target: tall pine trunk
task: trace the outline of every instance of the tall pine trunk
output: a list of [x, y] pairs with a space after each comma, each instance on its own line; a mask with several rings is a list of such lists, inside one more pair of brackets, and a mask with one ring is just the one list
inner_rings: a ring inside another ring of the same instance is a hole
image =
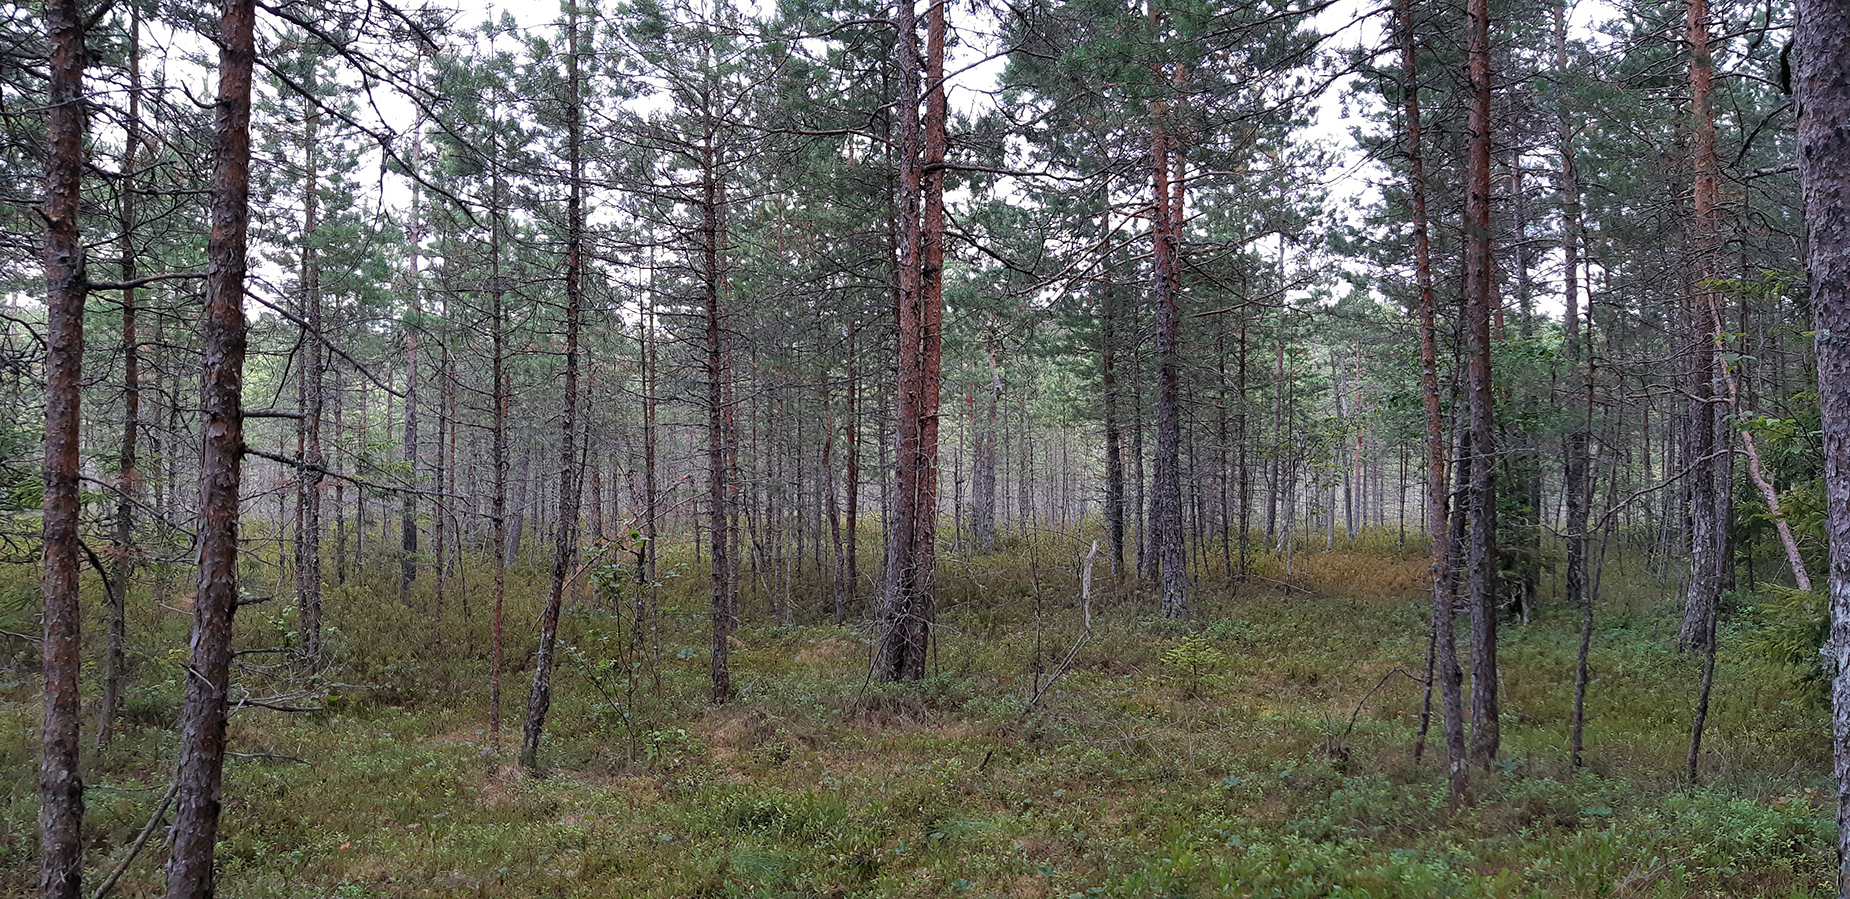
[[79, 221], [83, 158], [83, 76], [86, 47], [82, 13], [76, 0], [53, 0], [45, 5], [45, 24], [50, 47], [46, 172], [44, 205], [45, 229], [44, 263], [47, 288], [45, 340], [46, 408], [43, 469], [42, 668], [45, 680], [40, 792], [41, 864], [40, 894], [47, 899], [76, 899], [81, 893], [83, 790], [80, 768], [80, 611], [79, 514], [81, 366], [86, 289]]
[[1495, 290], [1491, 243], [1491, 93], [1489, 0], [1467, 0], [1467, 57], [1471, 93], [1468, 117], [1465, 238], [1466, 242], [1467, 398], [1470, 435], [1466, 585], [1471, 622], [1471, 759], [1487, 770], [1499, 752], [1500, 736], [1497, 657], [1498, 621], [1494, 415], [1491, 367], [1491, 327]]
[[200, 518], [198, 528], [198, 569], [192, 647], [182, 717], [181, 750], [167, 879], [168, 899], [208, 899], [215, 891], [214, 860], [222, 798], [222, 773], [226, 750], [232, 627], [237, 601], [238, 516], [243, 432], [242, 385], [247, 331], [243, 308], [249, 197], [251, 92], [255, 57], [253, 0], [221, 0], [219, 83], [214, 119], [215, 142], [205, 300]]
[[898, 0], [893, 18], [899, 41], [896, 153], [899, 167], [898, 316], [898, 380], [895, 405], [896, 486], [888, 530], [875, 672], [886, 680], [918, 680], [925, 676], [934, 619], [935, 544], [942, 301], [944, 161], [948, 112], [943, 84], [946, 31], [944, 3], [929, 5], [925, 53], [920, 57], [915, 0]]
[[855, 363], [858, 333], [858, 326], [851, 323], [848, 336], [849, 363], [847, 368], [846, 427], [846, 503], [845, 540], [847, 548], [847, 563], [846, 578], [848, 599], [853, 602], [859, 597], [859, 579], [858, 532], [860, 483], [858, 398], [860, 390], [858, 378], [859, 370]]
[[[519, 762], [524, 771], [538, 773], [538, 747], [551, 701], [551, 679], [564, 592], [577, 546], [579, 506], [577, 411], [582, 280], [583, 179], [578, 8], [573, 1], [567, 8], [567, 131], [568, 195], [566, 217], [566, 329], [563, 418], [561, 424], [561, 466], [559, 472], [558, 520], [547, 601], [542, 614], [540, 638]], [[415, 531], [407, 517], [407, 533], [414, 540]]]
[[1714, 124], [1709, 106], [1713, 74], [1708, 0], [1689, 0], [1686, 9], [1691, 58], [1689, 74], [1692, 124], [1693, 214], [1690, 229], [1695, 278], [1686, 308], [1686, 338], [1694, 351], [1689, 373], [1690, 398], [1687, 446], [1692, 475], [1690, 479], [1691, 551], [1684, 621], [1679, 637], [1679, 648], [1704, 651], [1704, 662], [1690, 735], [1686, 766], [1689, 781], [1696, 780], [1714, 673], [1717, 621], [1727, 545], [1728, 491], [1721, 482], [1721, 472], [1731, 471], [1725, 443], [1717, 439], [1721, 424], [1714, 401], [1719, 334], [1711, 330], [1711, 311], [1718, 302], [1713, 285], [1719, 239], [1719, 201]]
[[[1154, 105], [1150, 142], [1151, 180], [1152, 295], [1156, 318], [1156, 349], [1158, 360], [1158, 389], [1155, 416], [1155, 452], [1150, 504], [1151, 522], [1150, 547], [1161, 585], [1161, 611], [1165, 618], [1188, 618], [1192, 615], [1183, 539], [1183, 504], [1181, 486], [1180, 335], [1178, 238], [1181, 226], [1182, 174], [1176, 144], [1170, 133], [1166, 105], [1160, 101]], [[1160, 13], [1152, 0], [1150, 15], [1156, 20]]]
[[1444, 436], [1437, 360], [1436, 303], [1432, 271], [1417, 68], [1417, 49], [1411, 0], [1402, 0], [1400, 7], [1404, 114], [1408, 149], [1409, 185], [1414, 231], [1415, 272], [1420, 304], [1420, 373], [1425, 423], [1427, 525], [1431, 540], [1429, 570], [1431, 582], [1431, 641], [1435, 655], [1428, 677], [1436, 677], [1442, 701], [1447, 767], [1454, 802], [1463, 798], [1468, 785], [1461, 675], [1456, 653], [1455, 612], [1450, 573], [1447, 461], [1448, 445]]
[[1578, 606], [1582, 616], [1570, 734], [1570, 761], [1577, 768], [1583, 761], [1585, 696], [1590, 677], [1588, 664], [1593, 624], [1592, 594], [1588, 569], [1589, 522], [1592, 493], [1589, 458], [1592, 411], [1592, 377], [1590, 344], [1592, 333], [1591, 296], [1587, 305], [1584, 338], [1579, 303], [1579, 279], [1581, 236], [1581, 197], [1573, 142], [1574, 132], [1567, 95], [1568, 55], [1566, 6], [1558, 3], [1552, 8], [1555, 71], [1558, 81], [1556, 149], [1559, 157], [1559, 190], [1562, 207], [1563, 304], [1564, 343], [1571, 377], [1581, 378], [1585, 386], [1582, 412], [1563, 440], [1566, 561], [1563, 579], [1566, 602]]
[[320, 488], [327, 465], [320, 438], [323, 384], [323, 316], [319, 287], [319, 264], [314, 246], [314, 235], [318, 227], [318, 134], [319, 112], [311, 98], [305, 121], [303, 148], [305, 157], [303, 242], [300, 261], [301, 314], [306, 325], [304, 339], [304, 360], [298, 374], [299, 406], [301, 410], [302, 457], [299, 470], [297, 588], [298, 620], [302, 660], [311, 662], [319, 657], [321, 648], [322, 613], [320, 541], [321, 525]]
[[996, 550], [997, 462], [997, 428], [999, 405], [1004, 389], [996, 356], [993, 321], [991, 339], [986, 351], [990, 383], [983, 415], [975, 441], [974, 454], [972, 527], [976, 552], [987, 553]]
[[490, 271], [489, 291], [491, 300], [490, 323], [492, 349], [491, 368], [492, 388], [491, 458], [493, 470], [491, 510], [494, 564], [491, 624], [490, 714], [489, 729], [491, 741], [498, 741], [501, 721], [501, 676], [504, 652], [504, 609], [506, 589], [506, 571], [511, 553], [507, 523], [509, 461], [508, 457], [507, 420], [509, 409], [509, 388], [506, 370], [506, 326], [504, 287], [501, 275], [501, 230], [503, 226], [502, 189], [497, 137], [490, 137], [491, 196], [489, 253]]
[[1684, 342], [1692, 350], [1687, 379], [1690, 398], [1686, 434], [1686, 459], [1692, 470], [1688, 480], [1690, 499], [1690, 562], [1684, 619], [1678, 642], [1680, 649], [1705, 650], [1713, 640], [1722, 569], [1720, 551], [1726, 536], [1714, 472], [1718, 466], [1715, 437], [1714, 372], [1716, 357], [1709, 319], [1719, 226], [1719, 186], [1717, 181], [1714, 124], [1709, 106], [1712, 78], [1708, 0], [1687, 0], [1687, 31], [1691, 52], [1689, 75], [1692, 127], [1691, 138], [1694, 207], [1689, 229], [1694, 278], [1684, 313]]
[[[410, 209], [407, 298], [405, 392], [405, 416], [402, 437], [402, 458], [406, 465], [405, 477], [412, 487], [418, 483], [420, 459], [419, 400], [419, 333], [423, 326], [422, 318], [419, 244], [422, 238], [422, 227], [419, 186], [415, 180]], [[401, 602], [408, 602], [410, 587], [417, 578], [419, 543], [416, 491], [407, 489], [401, 494], [399, 559], [400, 563], [399, 594]], [[415, 175], [422, 149], [422, 131], [420, 122], [413, 130], [409, 161]]]
[[[136, 288], [128, 287], [122, 291], [123, 420], [118, 462], [117, 508], [112, 551], [103, 696], [99, 716], [98, 745], [109, 741], [121, 706], [122, 683], [126, 672], [126, 621], [127, 595], [135, 561], [134, 512], [140, 478], [138, 454], [141, 398], [140, 353]], [[131, 184], [137, 169], [140, 146], [140, 95], [142, 88], [140, 61], [140, 7], [130, 6], [126, 53], [129, 72], [129, 93], [121, 171]], [[123, 282], [135, 281], [137, 270], [134, 238], [138, 225], [136, 191], [122, 190], [119, 201], [120, 271]]]
[[[1122, 413], [1118, 380], [1119, 346], [1118, 300], [1115, 286], [1107, 283], [1100, 294], [1100, 369], [1103, 416], [1106, 485], [1105, 510], [1108, 539], [1108, 555], [1113, 579], [1122, 582], [1125, 566], [1126, 500]], [[1100, 224], [1105, 240], [1109, 239], [1109, 222]]]
[[1850, 8], [1832, 0], [1799, 0], [1793, 85], [1798, 109], [1798, 161], [1805, 202], [1811, 292], [1822, 414], [1830, 554], [1828, 581], [1831, 626], [1824, 654], [1832, 671], [1832, 727], [1837, 800], [1838, 896], [1850, 895], [1850, 723], [1850, 130], [1843, 126], [1850, 118], [1850, 47], [1842, 38], [1850, 32]]
[[731, 697], [729, 648], [738, 595], [738, 531], [736, 513], [736, 442], [729, 410], [729, 370], [721, 268], [724, 254], [716, 122], [712, 121], [712, 96], [704, 97], [705, 133], [702, 140], [701, 277], [705, 303], [707, 400], [707, 456], [709, 480], [709, 531], [712, 569], [710, 602], [711, 638], [710, 676], [712, 702], [723, 703]]

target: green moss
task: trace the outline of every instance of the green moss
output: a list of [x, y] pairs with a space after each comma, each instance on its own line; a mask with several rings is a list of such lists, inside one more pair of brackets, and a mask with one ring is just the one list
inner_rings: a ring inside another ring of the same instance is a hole
[[[1544, 604], [1528, 626], [1506, 629], [1504, 761], [1491, 773], [1473, 770], [1473, 801], [1451, 806], [1433, 733], [1421, 763], [1410, 758], [1423, 687], [1389, 670], [1424, 673], [1424, 599], [1417, 590], [1306, 593], [1205, 588], [1203, 621], [1182, 627], [1147, 618], [1147, 602], [1096, 584], [1092, 633], [1032, 716], [1023, 709], [1081, 634], [1073, 572], [1053, 563], [1067, 548], [1037, 540], [947, 568], [937, 674], [920, 684], [866, 684], [866, 632], [826, 625], [763, 628], [764, 598], [749, 596], [733, 659], [738, 698], [723, 709], [707, 705], [701, 585], [682, 578], [663, 587], [659, 687], [653, 652], [636, 653], [625, 611], [587, 602], [567, 613], [542, 779], [524, 778], [510, 762], [517, 733], [488, 734], [485, 577], [451, 586], [440, 625], [426, 583], [402, 606], [390, 574], [354, 578], [329, 600], [333, 658], [325, 670], [249, 667], [238, 676], [253, 692], [297, 688], [327, 710], [304, 716], [248, 708], [233, 719], [234, 758], [227, 767], [221, 892], [242, 897], [642, 896], [1364, 896], [1382, 897], [1827, 896], [1831, 887], [1829, 772], [1822, 713], [1783, 668], [1735, 641], [1722, 651], [1701, 787], [1680, 780], [1698, 660], [1674, 653], [1675, 610], [1636, 568], [1614, 566], [1595, 638], [1586, 770], [1565, 764], [1578, 613]], [[112, 868], [162, 792], [176, 745], [170, 727], [182, 673], [168, 651], [185, 643], [181, 615], [134, 617], [135, 676], [124, 734], [89, 760], [91, 866]], [[26, 896], [36, 879], [36, 695], [27, 675], [0, 702], [0, 896]], [[509, 592], [504, 722], [516, 728], [531, 658], [539, 573], [517, 570]], [[240, 620], [241, 646], [288, 644], [291, 615], [278, 606]], [[1309, 553], [1310, 581], [1368, 569], [1370, 556]], [[145, 895], [158, 884], [158, 848], [130, 867], [123, 895]], [[1411, 555], [1375, 558], [1389, 569], [1424, 563]]]

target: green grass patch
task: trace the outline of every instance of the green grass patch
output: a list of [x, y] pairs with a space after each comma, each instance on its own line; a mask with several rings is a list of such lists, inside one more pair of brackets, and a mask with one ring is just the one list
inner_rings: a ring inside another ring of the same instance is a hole
[[[542, 573], [518, 568], [510, 583], [503, 733], [489, 732], [487, 578], [477, 569], [451, 585], [439, 618], [427, 578], [404, 606], [384, 568], [329, 591], [330, 664], [312, 672], [264, 655], [247, 656], [238, 680], [251, 695], [298, 694], [324, 711], [293, 715], [249, 707], [234, 714], [221, 853], [221, 895], [241, 897], [585, 897], [1828, 896], [1833, 863], [1826, 719], [1802, 679], [1735, 631], [1725, 636], [1700, 786], [1680, 781], [1699, 661], [1674, 652], [1675, 610], [1634, 574], [1612, 573], [1595, 640], [1586, 769], [1570, 769], [1565, 753], [1578, 613], [1549, 604], [1503, 632], [1504, 755], [1492, 772], [1474, 771], [1471, 802], [1449, 803], [1436, 732], [1422, 761], [1411, 758], [1423, 687], [1392, 669], [1423, 675], [1426, 645], [1423, 557], [1376, 534], [1372, 545], [1296, 553], [1292, 587], [1203, 583], [1201, 620], [1179, 624], [1150, 617], [1150, 598], [1100, 576], [1091, 634], [1035, 713], [1027, 705], [1080, 635], [1075, 546], [1051, 538], [944, 565], [936, 673], [921, 684], [868, 684], [868, 630], [819, 624], [766, 626], [773, 598], [750, 593], [733, 654], [737, 700], [721, 708], [706, 703], [703, 583], [690, 574], [660, 591], [660, 626], [636, 638], [629, 610], [582, 596], [567, 615], [542, 779], [522, 776], [511, 761], [530, 671]], [[186, 620], [140, 596], [131, 626], [135, 673], [123, 736], [87, 759], [90, 879], [114, 866], [168, 783]], [[26, 896], [36, 883], [36, 681], [28, 660], [15, 659], [0, 704], [0, 896]], [[294, 617], [282, 602], [240, 613], [240, 646], [290, 645]], [[119, 895], [156, 896], [162, 852], [155, 846], [131, 867]], [[828, 595], [797, 585], [798, 621], [821, 620]], [[31, 572], [13, 571], [0, 591], [12, 597]], [[1, 605], [15, 631], [32, 612]], [[1264, 559], [1263, 576], [1283, 575], [1280, 560]]]

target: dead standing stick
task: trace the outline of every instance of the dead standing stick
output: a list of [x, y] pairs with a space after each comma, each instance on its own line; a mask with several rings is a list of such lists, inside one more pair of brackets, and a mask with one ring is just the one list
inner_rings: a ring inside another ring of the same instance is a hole
[[1092, 624], [1089, 601], [1091, 587], [1093, 566], [1098, 550], [1098, 542], [1094, 540], [1083, 563], [1080, 580], [1082, 609], [1084, 628], [1061, 662], [1044, 683], [1036, 689], [1022, 715], [1023, 720], [1033, 713], [1052, 686], [1070, 667], [1079, 650], [1092, 634]]

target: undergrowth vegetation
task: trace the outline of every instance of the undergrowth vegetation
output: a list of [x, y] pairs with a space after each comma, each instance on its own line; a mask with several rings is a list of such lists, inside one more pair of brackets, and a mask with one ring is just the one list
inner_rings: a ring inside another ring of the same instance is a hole
[[[1504, 636], [1504, 756], [1490, 772], [1474, 771], [1471, 803], [1449, 805], [1438, 728], [1416, 762], [1427, 632], [1421, 551], [1376, 534], [1373, 545], [1299, 549], [1286, 587], [1283, 560], [1261, 557], [1242, 588], [1204, 577], [1200, 619], [1183, 625], [1156, 618], [1149, 602], [1097, 571], [1087, 633], [1076, 578], [1084, 547], [1052, 537], [941, 566], [941, 633], [932, 677], [911, 685], [868, 682], [868, 630], [817, 623], [773, 627], [765, 596], [746, 609], [733, 651], [735, 701], [707, 704], [704, 579], [669, 578], [655, 591], [660, 626], [635, 633], [633, 591], [581, 592], [565, 623], [554, 713], [541, 756], [548, 777], [523, 777], [513, 763], [543, 584], [541, 571], [516, 569], [510, 591], [504, 732], [489, 732], [487, 578], [475, 570], [452, 582], [439, 619], [426, 578], [404, 606], [384, 571], [353, 576], [328, 595], [330, 662], [305, 673], [284, 654], [246, 654], [237, 675], [245, 695], [316, 709], [293, 713], [246, 705], [233, 714], [219, 893], [237, 897], [637, 896], [1404, 897], [1827, 896], [1832, 869], [1827, 728], [1801, 659], [1758, 649], [1795, 640], [1754, 614], [1735, 614], [1724, 636], [1700, 784], [1681, 779], [1699, 660], [1675, 652], [1675, 596], [1640, 564], [1608, 564], [1594, 644], [1585, 769], [1569, 768], [1565, 746], [1579, 614], [1550, 602]], [[173, 730], [187, 617], [141, 600], [130, 621], [137, 656], [124, 734], [87, 759], [90, 883], [117, 865], [165, 791], [178, 744]], [[0, 895], [26, 895], [36, 881], [37, 681], [26, 643], [9, 635], [0, 745]], [[279, 601], [239, 612], [241, 647], [288, 647], [294, 613]], [[33, 631], [30, 571], [5, 572], [2, 630]], [[124, 897], [159, 895], [158, 848], [138, 855], [116, 891]], [[796, 621], [822, 620], [824, 599], [798, 586]]]

